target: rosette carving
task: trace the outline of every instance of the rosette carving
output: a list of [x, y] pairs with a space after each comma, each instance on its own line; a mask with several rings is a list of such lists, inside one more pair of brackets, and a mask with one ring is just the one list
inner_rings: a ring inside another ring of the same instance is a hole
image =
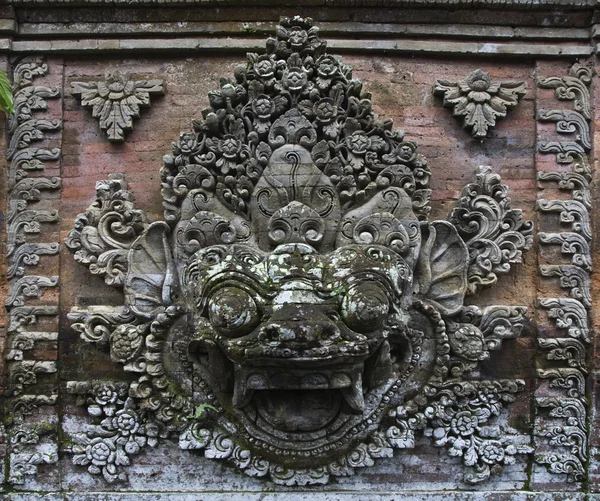
[[162, 80], [133, 80], [130, 74], [116, 70], [111, 73], [107, 73], [104, 81], [88, 82], [72, 82], [72, 93], [80, 97], [83, 106], [92, 110], [92, 116], [99, 119], [100, 128], [106, 132], [109, 142], [123, 142], [125, 138], [125, 132], [133, 129], [133, 119], [140, 117], [140, 108], [150, 107], [150, 94], [163, 95], [164, 91]]

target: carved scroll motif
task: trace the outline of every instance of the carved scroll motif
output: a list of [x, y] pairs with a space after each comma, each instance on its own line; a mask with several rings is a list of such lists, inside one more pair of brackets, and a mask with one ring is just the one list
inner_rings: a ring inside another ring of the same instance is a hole
[[[40, 322], [47, 326], [57, 322], [58, 305], [48, 304], [43, 295], [45, 289], [58, 286], [58, 277], [29, 274], [30, 268], [59, 253], [58, 242], [41, 242], [42, 224], [59, 222], [58, 211], [40, 209], [36, 203], [43, 200], [45, 192], [59, 189], [61, 185], [60, 177], [29, 176], [31, 171], [43, 171], [46, 162], [59, 160], [59, 148], [46, 149], [34, 148], [35, 143], [55, 137], [51, 134], [61, 128], [61, 120], [39, 118], [39, 113], [48, 109], [47, 99], [59, 98], [60, 90], [33, 83], [48, 73], [48, 66], [39, 60], [20, 62], [14, 67], [13, 82], [15, 113], [9, 120], [9, 145], [7, 151], [8, 169], [7, 274], [9, 289], [5, 300], [8, 316], [6, 363], [8, 378], [4, 408], [7, 439], [7, 481], [14, 485], [32, 481], [26, 477], [36, 476], [37, 465], [56, 463], [58, 459], [58, 413], [52, 408], [57, 402], [57, 386], [48, 385], [47, 378], [41, 386], [37, 375], [57, 373], [56, 356], [49, 355], [49, 360], [39, 359], [39, 354], [32, 356], [32, 352], [41, 345], [57, 344], [58, 331], [35, 329]], [[47, 347], [39, 353], [51, 351]]]
[[556, 122], [556, 132], [563, 134], [575, 134], [576, 141], [581, 145], [586, 152], [589, 152], [591, 148], [591, 141], [589, 124], [584, 116], [577, 111], [565, 110], [539, 110], [537, 113], [537, 120], [544, 122]]
[[590, 251], [589, 246], [589, 242], [580, 234], [571, 232], [551, 233], [539, 232], [539, 238], [540, 242], [546, 244], [557, 244], [561, 245], [561, 252], [565, 254], [572, 254], [572, 264], [579, 266], [589, 272], [592, 268]]
[[582, 114], [586, 120], [591, 120], [591, 103], [589, 87], [592, 81], [594, 74], [593, 67], [577, 63], [570, 68], [567, 76], [543, 78], [538, 82], [538, 86], [542, 88], [551, 88], [555, 89], [555, 97], [560, 100], [565, 101], [573, 101], [574, 109]]
[[539, 199], [536, 203], [536, 208], [541, 212], [555, 212], [559, 213], [559, 221], [569, 225], [573, 231], [579, 234], [588, 241], [591, 241], [592, 236], [589, 212], [582, 203], [574, 200], [551, 200]]
[[584, 269], [575, 265], [540, 265], [540, 271], [542, 276], [551, 277], [559, 277], [561, 287], [569, 290], [569, 296], [579, 301], [587, 308], [591, 308], [590, 279], [589, 273]]
[[507, 196], [508, 187], [500, 183], [500, 177], [492, 172], [490, 167], [480, 165], [475, 182], [466, 186], [461, 195], [459, 206], [450, 213], [449, 219], [457, 228], [469, 248], [470, 263], [468, 273], [470, 293], [474, 293], [482, 287], [496, 283], [498, 273], [507, 273], [511, 267], [511, 263], [521, 263], [523, 251], [531, 248], [533, 241], [533, 227], [530, 221], [523, 220], [521, 209], [511, 209], [510, 200]]
[[[540, 142], [538, 145], [538, 151], [541, 153], [556, 153], [556, 161], [560, 164], [572, 164], [573, 173], [584, 176], [587, 181], [591, 181], [592, 176], [592, 172], [589, 160], [585, 151], [582, 146], [575, 142]], [[550, 173], [538, 173], [538, 175], [546, 175]]]
[[537, 178], [541, 182], [556, 182], [559, 189], [572, 192], [572, 198], [577, 201], [582, 203], [588, 210], [591, 209], [591, 204], [590, 189], [588, 179], [582, 174], [574, 172], [539, 172]]
[[569, 482], [580, 482], [584, 480], [588, 461], [587, 443], [588, 411], [586, 393], [587, 346], [590, 342], [588, 312], [592, 304], [590, 286], [592, 265], [590, 249], [592, 243], [590, 183], [592, 179], [591, 165], [587, 155], [591, 148], [590, 132], [591, 106], [589, 89], [594, 72], [587, 66], [575, 64], [566, 77], [554, 77], [541, 79], [538, 84], [541, 88], [554, 88], [556, 98], [562, 101], [572, 101], [574, 109], [538, 111], [538, 120], [556, 122], [556, 131], [560, 134], [575, 134], [576, 141], [539, 142], [538, 151], [545, 154], [554, 153], [558, 164], [571, 165], [571, 172], [538, 172], [538, 179], [541, 183], [554, 182], [560, 190], [571, 192], [571, 200], [551, 200], [539, 199], [536, 207], [538, 211], [558, 214], [557, 226], [561, 223], [569, 226], [572, 231], [552, 232], [540, 232], [540, 244], [545, 245], [560, 245], [562, 253], [572, 255], [570, 264], [550, 264], [540, 266], [540, 273], [547, 277], [557, 277], [561, 287], [568, 290], [569, 298], [539, 298], [539, 305], [548, 311], [548, 318], [553, 320], [558, 329], [565, 329], [569, 337], [539, 338], [538, 343], [545, 357], [537, 374], [540, 379], [549, 379], [549, 386], [559, 397], [536, 396], [537, 414], [534, 431], [544, 452], [535, 453], [536, 463], [547, 465], [549, 472], [566, 475]]
[[584, 344], [578, 340], [570, 338], [551, 338], [547, 339], [538, 339], [539, 346], [545, 349], [548, 349], [547, 358], [549, 360], [565, 360], [569, 366], [582, 370], [583, 372], [587, 372], [586, 365], [586, 349]]
[[554, 319], [559, 328], [568, 329], [568, 335], [574, 338], [579, 339], [587, 343], [590, 342], [588, 323], [588, 314], [586, 308], [580, 301], [570, 298], [543, 298], [539, 300], [540, 306], [548, 310], [548, 314], [549, 318]]

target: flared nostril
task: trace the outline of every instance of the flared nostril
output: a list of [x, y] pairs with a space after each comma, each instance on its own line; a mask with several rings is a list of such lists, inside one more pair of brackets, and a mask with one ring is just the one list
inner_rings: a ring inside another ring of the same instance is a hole
[[283, 327], [279, 329], [278, 335], [278, 339], [281, 341], [292, 341], [296, 340], [296, 332], [292, 329], [284, 327]]
[[340, 337], [340, 331], [338, 327], [334, 324], [327, 323], [323, 325], [319, 339], [320, 345], [328, 345], [332, 343]]
[[335, 324], [328, 322], [314, 322], [304, 320], [302, 321], [266, 325], [261, 329], [258, 337], [261, 341], [269, 343], [306, 343], [312, 345], [317, 344], [323, 346], [331, 344], [340, 337], [340, 332], [338, 328]]

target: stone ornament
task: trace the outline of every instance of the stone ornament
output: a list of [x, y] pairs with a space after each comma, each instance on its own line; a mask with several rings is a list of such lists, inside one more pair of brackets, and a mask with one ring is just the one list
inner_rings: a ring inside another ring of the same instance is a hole
[[474, 293], [482, 287], [496, 283], [498, 273], [509, 272], [511, 263], [520, 263], [522, 259], [522, 251], [530, 249], [533, 243], [533, 223], [522, 219], [522, 210], [511, 209], [507, 186], [502, 184], [499, 175], [492, 173], [491, 167], [481, 166], [478, 170], [475, 182], [464, 187], [458, 206], [449, 214], [449, 219], [457, 228], [462, 238], [469, 247], [469, 267], [468, 271], [469, 293]]
[[[14, 114], [8, 119], [7, 176], [7, 218], [6, 257], [8, 289], [4, 299], [8, 322], [6, 333], [5, 367], [7, 376], [3, 404], [3, 425], [0, 429], [0, 440], [5, 446], [5, 459], [1, 483], [5, 481], [12, 486], [36, 484], [35, 476], [39, 465], [58, 463], [58, 384], [53, 376], [57, 373], [58, 309], [58, 294], [52, 299], [42, 297], [47, 290], [58, 286], [60, 277], [42, 275], [49, 265], [58, 265], [59, 242], [50, 242], [42, 233], [43, 224], [55, 224], [60, 220], [58, 210], [47, 209], [55, 198], [51, 193], [61, 188], [61, 178], [44, 175], [47, 162], [56, 162], [60, 157], [60, 148], [48, 148], [49, 143], [61, 143], [54, 134], [61, 130], [61, 120], [47, 118], [48, 99], [61, 98], [59, 89], [42, 85], [50, 67], [40, 59], [25, 58], [16, 64], [13, 71]], [[46, 266], [36, 268], [40, 263]]]
[[490, 130], [495, 126], [497, 119], [505, 117], [509, 108], [514, 108], [526, 93], [526, 83], [513, 81], [496, 83], [492, 82], [489, 74], [481, 69], [477, 69], [470, 74], [463, 83], [459, 83], [440, 80], [435, 81], [433, 90], [434, 94], [443, 96], [443, 106], [452, 109], [453, 116], [463, 117], [463, 128], [470, 130], [473, 137], [484, 139]]
[[129, 73], [121, 73], [118, 69], [111, 73], [107, 73], [104, 81], [88, 82], [72, 82], [72, 93], [80, 98], [83, 106], [92, 110], [92, 117], [98, 118], [101, 129], [105, 131], [110, 142], [123, 142], [125, 138], [125, 132], [133, 129], [133, 119], [140, 117], [140, 108], [150, 106], [150, 95], [164, 95], [164, 80], [134, 80]]
[[556, 122], [556, 132], [567, 134], [574, 133], [577, 141], [583, 148], [586, 152], [591, 150], [591, 133], [587, 119], [579, 112], [571, 110], [537, 110], [537, 120], [544, 122]]
[[[505, 184], [484, 167], [448, 221], [428, 221], [430, 169], [416, 145], [374, 114], [370, 97], [346, 65], [327, 53], [310, 18], [283, 19], [265, 54], [249, 54], [247, 64], [236, 69], [234, 80], [221, 79], [221, 89], [209, 92], [210, 107], [194, 125], [196, 131], [183, 133], [161, 171], [165, 220], [152, 222], [136, 207], [123, 175], [115, 174], [96, 184], [96, 201], [78, 217], [65, 243], [79, 263], [124, 292], [124, 305], [74, 308], [69, 317], [84, 341], [107, 347], [111, 357], [136, 379], [131, 383], [87, 380], [70, 382], [68, 387], [95, 420], [89, 431], [72, 435], [73, 461], [110, 482], [126, 479], [125, 468], [141, 449], [175, 437], [181, 449], [203, 451], [205, 458], [227, 460], [249, 476], [269, 478], [279, 485], [326, 484], [333, 477], [347, 476], [400, 449], [413, 447], [418, 433], [426, 435], [473, 470], [465, 475], [465, 482], [479, 483], [503, 465], [515, 463], [515, 455], [532, 452], [526, 436], [510, 433], [494, 419], [525, 385], [521, 380], [472, 380], [466, 376], [506, 340], [520, 335], [527, 308], [517, 306], [465, 306], [464, 299], [470, 289], [492, 285], [531, 244], [531, 223], [510, 205]], [[491, 268], [482, 262], [484, 254], [491, 256]]]
[[571, 256], [571, 264], [540, 264], [540, 274], [544, 277], [556, 278], [569, 297], [540, 298], [539, 303], [558, 330], [554, 337], [537, 339], [543, 355], [537, 375], [541, 379], [541, 395], [536, 395], [536, 417], [534, 431], [538, 445], [534, 461], [546, 466], [549, 472], [566, 476], [567, 482], [583, 482], [588, 468], [588, 437], [589, 421], [586, 359], [591, 337], [588, 316], [592, 307], [591, 286], [592, 261], [590, 250], [592, 243], [591, 208], [591, 194], [592, 168], [587, 154], [591, 149], [591, 111], [590, 88], [594, 72], [590, 66], [577, 63], [569, 69], [567, 77], [540, 78], [538, 85], [543, 88], [554, 88], [556, 100], [571, 101], [572, 109], [538, 110], [537, 120], [556, 122], [556, 132], [561, 135], [568, 135], [570, 139], [540, 143], [537, 150], [543, 154], [555, 154], [556, 163], [561, 165], [557, 172], [539, 172], [537, 177], [543, 190], [550, 182], [561, 191], [570, 193], [570, 199], [550, 200], [540, 198], [535, 206], [538, 211], [554, 215], [559, 231], [539, 233], [541, 245], [560, 245], [561, 252]]
[[538, 87], [543, 88], [555, 89], [555, 95], [556, 99], [564, 101], [572, 101], [575, 110], [583, 115], [586, 120], [591, 120], [591, 101], [589, 87], [590, 86], [594, 75], [593, 66], [576, 63], [568, 70], [568, 76], [543, 78], [538, 81]]

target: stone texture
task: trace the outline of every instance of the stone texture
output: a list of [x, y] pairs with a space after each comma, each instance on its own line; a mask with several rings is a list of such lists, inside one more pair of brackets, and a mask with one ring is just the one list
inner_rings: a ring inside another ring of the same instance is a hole
[[[556, 123], [536, 121], [534, 110], [577, 110], [574, 100], [558, 98], [555, 89], [537, 86], [539, 79], [567, 82], [574, 61], [569, 54], [589, 54], [595, 47], [584, 34], [592, 23], [592, 7], [551, 14], [539, 3], [534, 10], [480, 9], [343, 8], [303, 7], [304, 12], [326, 22], [336, 45], [372, 97], [375, 112], [404, 130], [406, 139], [417, 143], [432, 172], [431, 220], [443, 220], [455, 206], [464, 186], [473, 182], [477, 165], [491, 165], [510, 189], [512, 207], [524, 209], [523, 218], [536, 221], [535, 231], [549, 235], [506, 274], [499, 274], [497, 287], [485, 289], [468, 301], [478, 305], [519, 303], [528, 307], [520, 339], [503, 341], [502, 350], [491, 352], [475, 374], [487, 379], [520, 378], [526, 386], [500, 418], [532, 438], [540, 453], [550, 451], [549, 438], [535, 435], [548, 426], [565, 427], [566, 419], [549, 417], [549, 399], [567, 399], [564, 389], [550, 387], [554, 378], [538, 378], [534, 370], [581, 367], [581, 359], [567, 355], [581, 352], [580, 342], [589, 356], [589, 423], [597, 422], [596, 352], [585, 342], [599, 326], [595, 314], [587, 319], [584, 304], [568, 303], [574, 313], [572, 326], [560, 326], [561, 311], [553, 309], [569, 300], [570, 289], [560, 288], [560, 277], [542, 277], [538, 265], [587, 265], [587, 251], [565, 252], [567, 240], [575, 247], [579, 233], [559, 220], [560, 212], [535, 211], [535, 199], [577, 201], [589, 212], [592, 229], [597, 226], [596, 197], [578, 178], [571, 189], [567, 176], [591, 174], [597, 156], [577, 143], [576, 134], [557, 131]], [[25, 51], [56, 47], [57, 53], [47, 59], [50, 71], [41, 85], [61, 87], [64, 100], [49, 100], [48, 119], [64, 118], [64, 130], [58, 145], [62, 151], [61, 170], [48, 161], [44, 175], [62, 177], [62, 193], [44, 192], [38, 207], [43, 210], [60, 210], [61, 222], [43, 224], [44, 243], [64, 241], [77, 215], [94, 201], [94, 183], [117, 171], [125, 174], [139, 210], [143, 210], [154, 220], [162, 219], [159, 167], [172, 142], [208, 105], [207, 93], [218, 86], [219, 76], [231, 75], [246, 51], [260, 49], [262, 34], [271, 30], [281, 14], [296, 15], [294, 7], [251, 9], [243, 6], [199, 9], [107, 8], [29, 8], [17, 3], [19, 25], [28, 27], [19, 37], [9, 30], [2, 46]], [[417, 439], [414, 450], [405, 450], [326, 487], [283, 487], [258, 479], [244, 478], [228, 465], [180, 450], [177, 443], [167, 440], [132, 457], [128, 486], [110, 486], [90, 476], [85, 468], [71, 464], [72, 454], [59, 450], [59, 465], [38, 464], [38, 473], [15, 491], [1, 493], [8, 499], [125, 499], [133, 497], [145, 499], [209, 499], [296, 496], [335, 499], [583, 499], [598, 491], [598, 436], [594, 431], [589, 435], [589, 468], [585, 482], [566, 483], [566, 474], [549, 473], [545, 464], [536, 464], [533, 456], [522, 456], [483, 485], [468, 488], [460, 481], [465, 469], [458, 458], [449, 458], [426, 438]], [[66, 383], [89, 373], [106, 380], [119, 378], [123, 369], [108, 353], [82, 342], [65, 317], [72, 304], [84, 309], [95, 304], [122, 305], [120, 292], [75, 264], [62, 245], [60, 263], [43, 254], [34, 275], [61, 276], [60, 319], [40, 318], [32, 332], [59, 332], [58, 347], [36, 335], [36, 348], [23, 353], [31, 361], [59, 359], [59, 373], [39, 375], [40, 388], [51, 388], [56, 380], [60, 389], [60, 423], [64, 434], [80, 432], [90, 420], [85, 407], [77, 406], [77, 395], [68, 393]], [[117, 66], [165, 80], [168, 93], [147, 109], [123, 144], [108, 144], [95, 122], [70, 94], [70, 82], [97, 78]], [[472, 140], [430, 93], [436, 79], [458, 81], [478, 66], [488, 72], [494, 81], [517, 80], [527, 82], [529, 93], [482, 145]], [[151, 39], [126, 41], [132, 52], [118, 52], [123, 34], [78, 43], [64, 35], [44, 40], [37, 35], [75, 20], [86, 23], [124, 23], [123, 30], [153, 22]], [[204, 48], [226, 47], [222, 53], [197, 52], [198, 41], [182, 37], [168, 43], [173, 31], [159, 22], [236, 22], [240, 40], [226, 41], [200, 29]], [[361, 23], [357, 41], [343, 35], [343, 27], [352, 17]], [[532, 43], [501, 43], [509, 25], [518, 37], [531, 37]], [[590, 88], [592, 130], [597, 129], [597, 95]], [[592, 273], [589, 283], [593, 305], [598, 293], [598, 280]], [[58, 481], [70, 494], [36, 494], [57, 488]], [[376, 38], [373, 33], [382, 33], [374, 23], [383, 23], [390, 34]], [[46, 290], [41, 300], [58, 301], [58, 296]], [[186, 54], [178, 52], [177, 43], [190, 43]], [[101, 58], [92, 57], [94, 46], [105, 50]], [[164, 44], [160, 52], [149, 53], [153, 43]], [[597, 138], [591, 133], [589, 144], [598, 151]], [[592, 260], [597, 252], [591, 242], [588, 254]], [[249, 31], [241, 36], [244, 22], [251, 22]], [[34, 26], [40, 21], [47, 24], [36, 33]], [[464, 48], [461, 58], [451, 55]], [[371, 51], [363, 54], [361, 44]]]

